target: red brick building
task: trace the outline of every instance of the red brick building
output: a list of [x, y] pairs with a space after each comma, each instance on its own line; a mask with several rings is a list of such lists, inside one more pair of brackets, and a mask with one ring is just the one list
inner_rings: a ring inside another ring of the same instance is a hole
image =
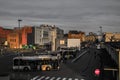
[[20, 27], [20, 31], [19, 28], [14, 28], [14, 31], [9, 34], [7, 38], [7, 40], [9, 44], [10, 48], [21, 48], [23, 44], [24, 45], [27, 45], [27, 34], [32, 32], [32, 27], [30, 26], [25, 26], [21, 28]]
[[32, 27], [30, 26], [26, 26], [22, 27], [22, 31], [21, 29], [22, 33], [21, 35], [22, 39], [21, 45], [22, 43], [22, 45], [26, 45], [27, 43], [27, 38], [28, 34], [27, 36], [28, 33], [32, 33]]
[[13, 30], [11, 29], [6, 29], [2, 27], [0, 27], [0, 44], [4, 44], [5, 41], [7, 41], [7, 35], [11, 33]]

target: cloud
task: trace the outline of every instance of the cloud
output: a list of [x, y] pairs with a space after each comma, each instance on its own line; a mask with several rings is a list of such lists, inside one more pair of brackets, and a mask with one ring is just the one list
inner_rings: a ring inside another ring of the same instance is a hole
[[[57, 24], [63, 26], [62, 28], [64, 28], [67, 30], [73, 29], [86, 31], [90, 32], [91, 31], [97, 31], [99, 27], [99, 26], [103, 26], [105, 31], [119, 31], [120, 30], [119, 25], [120, 27], [120, 9], [119, 11], [120, 5], [120, 1], [118, 0], [0, 0], [0, 25], [14, 26], [17, 25], [17, 22], [16, 22], [18, 18], [22, 18], [23, 20], [22, 24], [33, 24], [33, 25], [37, 24], [46, 23], [53, 24]], [[114, 30], [113, 29], [114, 26]]]

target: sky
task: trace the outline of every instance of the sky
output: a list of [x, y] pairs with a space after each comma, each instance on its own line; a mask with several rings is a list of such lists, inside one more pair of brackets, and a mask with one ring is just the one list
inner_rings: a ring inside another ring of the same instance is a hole
[[93, 32], [98, 33], [100, 29], [99, 27], [102, 26], [103, 33], [104, 32], [120, 32], [120, 0], [0, 0], [0, 26], [2, 26], [6, 28], [10, 28], [17, 27], [18, 25], [18, 19], [22, 19], [21, 23], [21, 26], [28, 25], [36, 25], [45, 24], [56, 25], [60, 28], [66, 31], [66, 32], [70, 30], [75, 30], [87, 32]]

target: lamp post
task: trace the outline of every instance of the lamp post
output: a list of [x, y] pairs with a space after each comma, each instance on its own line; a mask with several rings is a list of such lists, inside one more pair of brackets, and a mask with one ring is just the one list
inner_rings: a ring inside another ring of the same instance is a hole
[[[19, 39], [18, 42], [19, 40], [18, 45], [19, 50], [18, 53], [19, 57], [20, 55], [20, 39], [21, 41], [20, 34], [20, 22], [23, 20], [19, 19], [18, 20], [18, 29], [19, 27], [18, 35], [19, 37], [17, 38]], [[20, 61], [19, 59], [18, 68], [19, 70], [20, 68]]]
[[18, 18], [18, 22], [19, 32], [19, 44], [18, 42], [19, 46], [18, 46], [20, 50], [20, 22], [23, 20], [19, 19]]

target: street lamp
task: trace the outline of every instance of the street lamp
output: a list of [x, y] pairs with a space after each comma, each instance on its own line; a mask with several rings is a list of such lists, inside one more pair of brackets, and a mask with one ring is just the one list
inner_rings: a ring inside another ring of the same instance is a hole
[[18, 22], [19, 32], [19, 44], [18, 42], [19, 45], [19, 49], [20, 47], [20, 22], [23, 20], [19, 19], [18, 18]]
[[[20, 22], [23, 20], [19, 19], [18, 20], [18, 27], [19, 29], [18, 34], [19, 38], [18, 36], [19, 40], [18, 45], [19, 43], [18, 47], [20, 50], [20, 39], [21, 41], [20, 34]], [[20, 59], [18, 64], [18, 66], [19, 64], [18, 69], [20, 69]], [[19, 49], [18, 54], [20, 57], [20, 51]]]

